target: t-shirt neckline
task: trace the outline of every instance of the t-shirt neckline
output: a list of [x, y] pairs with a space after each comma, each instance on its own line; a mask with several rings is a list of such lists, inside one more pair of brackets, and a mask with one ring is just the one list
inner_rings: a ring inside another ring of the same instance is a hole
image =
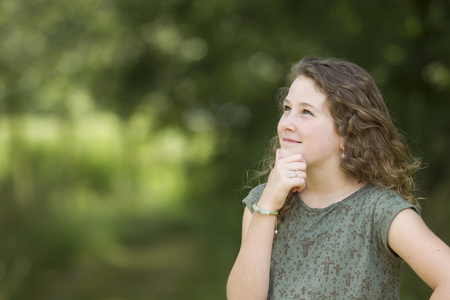
[[362, 187], [338, 202], [333, 203], [326, 207], [322, 208], [316, 208], [308, 206], [301, 198], [299, 194], [297, 196], [297, 200], [303, 208], [309, 211], [315, 212], [319, 212], [328, 211], [349, 201], [353, 199], [359, 195], [362, 192], [368, 188], [372, 184], [367, 184]]

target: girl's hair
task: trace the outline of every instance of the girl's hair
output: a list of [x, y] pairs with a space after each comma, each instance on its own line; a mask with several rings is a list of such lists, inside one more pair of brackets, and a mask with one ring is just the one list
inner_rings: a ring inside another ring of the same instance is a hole
[[[414, 175], [420, 167], [420, 160], [412, 155], [407, 145], [405, 137], [399, 132], [392, 121], [382, 96], [373, 79], [366, 71], [354, 63], [332, 58], [324, 59], [312, 57], [307, 57], [292, 65], [288, 80], [289, 87], [298, 76], [305, 76], [312, 79], [327, 97], [327, 105], [334, 120], [336, 132], [342, 136], [345, 156], [341, 161], [341, 167], [347, 174], [360, 182], [369, 183], [384, 188], [393, 190], [405, 200], [419, 208], [418, 198], [415, 193]], [[274, 150], [279, 147], [278, 137], [274, 137], [271, 142], [271, 148], [263, 162], [263, 170], [255, 175], [260, 176], [267, 175], [274, 166]], [[291, 192], [288, 196], [285, 204], [279, 212], [279, 222], [283, 221], [286, 214], [291, 210], [295, 203], [295, 195]], [[288, 88], [282, 88], [280, 96], [284, 97]]]

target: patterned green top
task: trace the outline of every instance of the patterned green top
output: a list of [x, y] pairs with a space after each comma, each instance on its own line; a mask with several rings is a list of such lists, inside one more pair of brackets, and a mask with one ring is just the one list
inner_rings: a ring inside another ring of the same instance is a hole
[[[321, 209], [310, 208], [299, 197], [293, 209], [286, 217], [283, 223], [278, 226], [278, 236], [273, 245], [272, 252], [269, 294], [268, 299], [306, 299], [310, 300], [329, 299], [400, 299], [400, 268], [402, 261], [387, 245], [387, 236], [390, 225], [395, 216], [404, 209], [412, 208], [419, 213], [417, 209], [400, 197], [393, 191], [380, 188], [373, 185], [367, 185], [343, 200]], [[243, 201], [250, 209], [253, 203], [257, 203], [265, 187], [265, 183], [253, 189]]]

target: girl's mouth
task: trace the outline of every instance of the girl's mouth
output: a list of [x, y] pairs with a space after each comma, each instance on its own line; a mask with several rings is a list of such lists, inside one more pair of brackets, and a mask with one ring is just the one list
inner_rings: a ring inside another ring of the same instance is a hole
[[284, 138], [282, 139], [284, 143], [293, 144], [298, 144], [302, 142], [296, 140], [287, 138]]

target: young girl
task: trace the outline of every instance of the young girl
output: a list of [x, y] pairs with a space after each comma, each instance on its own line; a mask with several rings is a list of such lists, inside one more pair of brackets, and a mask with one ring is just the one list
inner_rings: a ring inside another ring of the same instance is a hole
[[400, 299], [400, 267], [405, 260], [419, 276], [434, 290], [432, 299], [450, 299], [450, 248], [427, 228], [419, 214], [413, 179], [419, 163], [410, 153], [402, 137], [394, 126], [382, 97], [371, 76], [363, 69], [352, 63], [336, 59], [306, 58], [293, 65], [289, 77], [290, 87], [283, 101], [283, 113], [279, 122], [276, 149], [267, 183], [254, 188], [243, 201], [246, 206], [243, 217], [241, 249], [227, 281], [227, 299]]

